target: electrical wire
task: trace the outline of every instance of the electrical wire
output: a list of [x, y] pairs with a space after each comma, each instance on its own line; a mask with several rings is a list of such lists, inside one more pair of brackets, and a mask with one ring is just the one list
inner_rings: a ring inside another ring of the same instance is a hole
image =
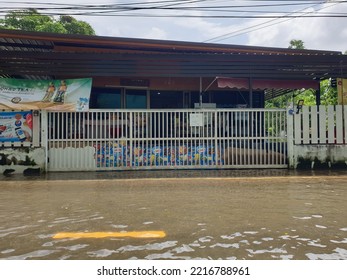
[[[337, 12], [329, 12], [323, 10], [336, 5], [347, 3], [347, 0], [341, 1], [317, 0], [285, 1], [271, 0], [267, 1], [259, 0], [234, 1], [204, 0], [159, 0], [143, 1], [139, 0], [119, 1], [115, 1], [118, 3], [101, 3], [95, 0], [96, 4], [80, 4], [74, 1], [62, 3], [31, 1], [4, 1], [0, 0], [0, 19], [12, 12], [16, 12], [21, 16], [33, 16], [33, 11], [37, 11], [38, 15], [57, 16], [63, 16], [67, 15], [72, 16], [98, 17], [131, 18], [178, 18], [187, 19], [192, 18], [207, 19], [225, 19], [229, 20], [234, 19], [242, 20], [251, 19], [263, 19], [265, 22], [229, 32], [203, 41], [205, 43], [215, 43], [277, 25], [299, 18], [347, 18], [347, 14], [341, 10]], [[307, 11], [307, 9], [314, 9], [314, 11]]]
[[[66, 10], [73, 10], [84, 11], [88, 11], [92, 14], [97, 14], [97, 11], [104, 13], [102, 14], [122, 11], [155, 10], [179, 10], [202, 11], [227, 12], [250, 13], [254, 12], [258, 13], [265, 12], [264, 10], [234, 10], [242, 8], [279, 7], [287, 7], [291, 5], [305, 5], [310, 4], [313, 2], [319, 4], [327, 3], [324, 1], [308, 1], [310, 0], [302, 1], [284, 1], [266, 1], [267, 2], [275, 2], [270, 4], [235, 5], [191, 6], [187, 6], [187, 4], [193, 4], [207, 2], [216, 2], [218, 1], [200, 0], [187, 0], [183, 1], [171, 0], [166, 1], [159, 1], [141, 2], [114, 4], [103, 4], [91, 5], [85, 4], [83, 5], [55, 3], [47, 3], [43, 4], [38, 2], [21, 2], [17, 1], [8, 3], [25, 4], [28, 6], [19, 7], [15, 8], [18, 10], [32, 8], [34, 8], [40, 11], [55, 11], [58, 7], [59, 11]], [[0, 10], [4, 10], [15, 9], [12, 7], [3, 7]], [[248, 0], [248, 2], [265, 2], [263, 1], [252, 1]], [[347, 1], [338, 1], [339, 4]], [[39, 5], [38, 7], [34, 7], [31, 5]], [[228, 10], [232, 8], [233, 10]]]
[[[246, 34], [262, 29], [276, 25], [292, 20], [292, 18], [288, 18], [284, 20], [279, 22], [275, 22], [279, 19], [273, 19], [269, 21], [265, 22], [261, 24], [258, 24], [251, 26], [238, 30], [214, 37], [204, 41], [205, 42], [218, 42], [238, 36]], [[336, 5], [340, 3], [334, 3], [334, 4], [327, 7], [322, 7], [320, 10], [326, 9]], [[313, 8], [320, 5], [319, 4], [317, 4], [310, 6], [304, 9]], [[304, 10], [299, 10], [299, 12], [303, 11]], [[313, 13], [311, 12], [305, 12], [308, 13]], [[294, 12], [292, 13], [296, 13], [298, 12]], [[344, 2], [346, 1], [341, 1]]]

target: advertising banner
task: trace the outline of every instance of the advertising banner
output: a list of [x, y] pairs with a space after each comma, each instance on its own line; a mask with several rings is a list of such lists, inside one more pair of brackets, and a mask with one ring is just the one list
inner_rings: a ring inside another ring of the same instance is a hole
[[32, 115], [31, 111], [24, 111], [22, 112], [0, 112], [0, 142], [17, 142], [32, 141], [32, 126], [33, 124], [32, 119]]
[[89, 102], [92, 83], [92, 78], [78, 79], [54, 80], [34, 80], [20, 79], [0, 78], [0, 109], [31, 110], [36, 110], [43, 109], [55, 111], [89, 111]]
[[343, 79], [339, 78], [337, 80], [338, 99], [338, 104], [341, 105], [347, 105], [347, 79]]

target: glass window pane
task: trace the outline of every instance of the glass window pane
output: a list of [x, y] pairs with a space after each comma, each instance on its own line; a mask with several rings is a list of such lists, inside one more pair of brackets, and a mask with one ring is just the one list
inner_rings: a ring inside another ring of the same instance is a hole
[[177, 91], [151, 91], [150, 94], [150, 106], [151, 108], [160, 109], [168, 108], [175, 109], [183, 108], [183, 92]]
[[93, 89], [91, 95], [91, 97], [90, 108], [101, 109], [110, 109], [121, 108], [121, 90], [119, 89]]
[[126, 90], [126, 108], [131, 109], [146, 109], [147, 107], [147, 91], [145, 90]]

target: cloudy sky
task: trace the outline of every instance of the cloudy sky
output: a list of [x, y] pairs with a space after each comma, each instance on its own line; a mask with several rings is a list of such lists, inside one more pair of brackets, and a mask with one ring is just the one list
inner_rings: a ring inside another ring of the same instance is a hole
[[313, 0], [289, 1], [231, 0], [226, 1], [212, 0], [78, 0], [71, 1], [63, 0], [54, 0], [8, 1], [0, 0], [0, 10], [2, 15], [12, 9], [32, 7], [37, 8], [40, 12], [50, 14], [71, 14], [78, 19], [86, 21], [92, 26], [98, 35], [107, 36], [171, 40], [259, 46], [278, 47], [288, 47], [291, 39], [303, 40], [306, 49], [335, 50], [345, 52], [347, 48], [347, 1], [341, 1], [329, 0], [325, 1]]

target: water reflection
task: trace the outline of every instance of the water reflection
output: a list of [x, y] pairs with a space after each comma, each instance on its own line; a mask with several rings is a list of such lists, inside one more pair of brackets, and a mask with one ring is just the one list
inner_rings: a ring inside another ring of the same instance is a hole
[[[179, 181], [170, 178], [140, 181], [136, 180], [39, 180], [23, 181], [7, 180], [0, 183], [0, 259], [212, 259], [347, 259], [347, 222], [345, 215], [347, 208], [347, 196], [346, 175], [342, 174], [325, 175], [300, 177], [292, 175], [285, 176], [240, 178], [236, 177], [197, 180], [193, 178], [185, 178]], [[131, 231], [150, 231], [163, 230], [168, 235], [164, 238], [136, 239], [127, 238], [75, 239], [66, 238], [59, 240], [51, 238], [58, 232]]]

